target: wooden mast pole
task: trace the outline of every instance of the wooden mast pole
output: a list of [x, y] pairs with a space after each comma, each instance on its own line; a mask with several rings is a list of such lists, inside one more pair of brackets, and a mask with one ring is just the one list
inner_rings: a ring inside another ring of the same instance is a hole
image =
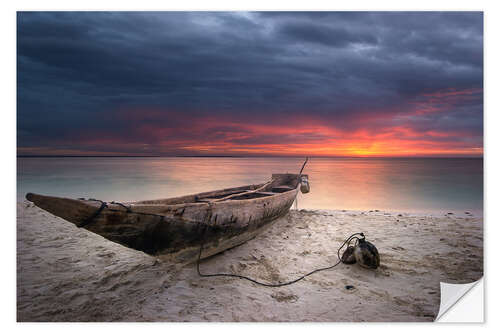
[[302, 166], [301, 171], [300, 169], [299, 175], [301, 175], [303, 170], [305, 166], [308, 161], [308, 157], [306, 157], [306, 159]]

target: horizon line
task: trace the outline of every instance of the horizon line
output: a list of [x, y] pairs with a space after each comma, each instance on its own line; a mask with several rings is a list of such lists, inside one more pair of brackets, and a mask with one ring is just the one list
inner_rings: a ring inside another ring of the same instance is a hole
[[438, 156], [434, 155], [426, 156], [408, 156], [403, 155], [399, 156], [360, 156], [338, 155], [312, 155], [314, 156], [298, 155], [31, 155], [27, 155], [17, 155], [16, 158], [151, 158], [155, 157], [164, 158], [180, 157], [189, 158], [274, 158], [278, 157], [283, 158], [303, 158], [307, 157], [312, 158], [389, 158], [387, 159], [396, 158], [484, 158], [484, 155], [459, 156], [461, 155], [453, 156]]

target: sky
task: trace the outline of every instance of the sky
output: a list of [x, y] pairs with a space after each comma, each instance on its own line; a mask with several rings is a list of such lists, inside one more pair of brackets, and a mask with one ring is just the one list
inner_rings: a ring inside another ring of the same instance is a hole
[[478, 157], [483, 155], [483, 14], [478, 12], [61, 12], [17, 12], [17, 155], [258, 156], [287, 156]]

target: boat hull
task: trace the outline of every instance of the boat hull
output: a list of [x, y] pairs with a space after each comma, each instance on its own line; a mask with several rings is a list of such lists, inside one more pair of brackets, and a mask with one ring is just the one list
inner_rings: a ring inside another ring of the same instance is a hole
[[[273, 179], [270, 183], [203, 193], [198, 195], [160, 200], [143, 201], [131, 203], [106, 203], [96, 200], [79, 200], [46, 196], [29, 193], [26, 198], [37, 206], [78, 226], [100, 235], [112, 241], [155, 256], [181, 262], [196, 260], [201, 246], [203, 245], [202, 259], [241, 244], [254, 237], [279, 218], [287, 214], [297, 195], [300, 184], [296, 175], [287, 175], [284, 179], [282, 175], [273, 175]], [[293, 185], [283, 193], [253, 192], [264, 187], [266, 190], [283, 183]], [[234, 193], [228, 200], [214, 198]], [[207, 196], [213, 199], [203, 201]]]
[[[238, 207], [234, 207], [232, 202], [222, 203], [213, 207], [213, 213], [210, 219], [210, 224], [204, 226], [200, 233], [201, 237], [184, 242], [178, 249], [172, 249], [172, 248], [157, 252], [159, 256], [177, 261], [188, 261], [195, 260], [198, 256], [202, 243], [203, 247], [201, 258], [209, 257], [223, 251], [242, 244], [256, 236], [270, 226], [278, 219], [286, 215], [295, 200], [298, 190], [294, 190], [280, 195], [279, 202], [275, 200], [270, 200], [266, 198], [258, 199], [258, 203], [242, 203]], [[216, 223], [225, 219], [226, 223], [222, 222]]]

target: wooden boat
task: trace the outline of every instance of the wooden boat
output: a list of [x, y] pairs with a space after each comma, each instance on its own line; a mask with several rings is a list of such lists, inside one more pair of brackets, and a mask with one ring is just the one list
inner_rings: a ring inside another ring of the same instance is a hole
[[265, 183], [238, 187], [166, 199], [140, 201], [127, 203], [105, 202], [93, 199], [73, 199], [47, 196], [29, 193], [25, 197], [37, 206], [78, 226], [100, 235], [112, 241], [143, 252], [177, 261], [191, 261], [196, 259], [201, 245], [203, 244], [202, 259], [243, 243], [252, 238], [278, 218], [287, 214], [297, 195], [300, 187], [304, 193], [308, 191], [307, 175], [297, 174], [273, 174], [271, 180]]

